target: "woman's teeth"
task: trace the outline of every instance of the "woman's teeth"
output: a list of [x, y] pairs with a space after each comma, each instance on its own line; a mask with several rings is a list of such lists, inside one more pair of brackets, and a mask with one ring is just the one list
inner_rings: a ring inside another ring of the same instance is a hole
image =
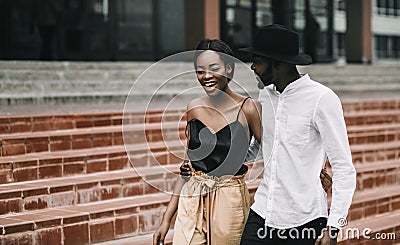
[[216, 86], [216, 82], [207, 82], [206, 84], [205, 82], [203, 86], [210, 87], [214, 86], [215, 84]]

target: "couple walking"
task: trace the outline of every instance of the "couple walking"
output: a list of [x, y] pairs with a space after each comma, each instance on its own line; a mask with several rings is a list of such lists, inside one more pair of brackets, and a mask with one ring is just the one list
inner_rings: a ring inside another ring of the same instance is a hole
[[[310, 56], [300, 53], [298, 35], [283, 25], [270, 25], [259, 29], [252, 47], [241, 50], [253, 54], [252, 69], [262, 88], [257, 101], [233, 92], [229, 86], [235, 67], [232, 50], [223, 41], [205, 39], [200, 42], [195, 53], [194, 62], [197, 78], [206, 92], [205, 96], [192, 100], [187, 107], [187, 152], [190, 163], [183, 163], [174, 191], [159, 228], [153, 236], [153, 244], [163, 243], [173, 217], [177, 213], [174, 229], [173, 244], [213, 244], [336, 244], [335, 236], [346, 217], [355, 188], [355, 171], [352, 161], [340, 99], [330, 89], [314, 81], [307, 75], [300, 75], [295, 65], [307, 65], [311, 63]], [[254, 203], [250, 208], [249, 195], [244, 179], [248, 167], [244, 164], [252, 136], [262, 145], [264, 164], [263, 178], [254, 196]], [[323, 170], [327, 156], [332, 167], [333, 177], [332, 199], [329, 214], [326, 191], [332, 183]]]

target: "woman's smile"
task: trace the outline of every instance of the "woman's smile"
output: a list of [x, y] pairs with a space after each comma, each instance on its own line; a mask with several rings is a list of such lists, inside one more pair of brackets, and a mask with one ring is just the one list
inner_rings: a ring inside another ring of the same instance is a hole
[[207, 92], [210, 92], [215, 90], [217, 86], [217, 82], [213, 81], [209, 81], [211, 82], [206, 82], [202, 84], [202, 85]]

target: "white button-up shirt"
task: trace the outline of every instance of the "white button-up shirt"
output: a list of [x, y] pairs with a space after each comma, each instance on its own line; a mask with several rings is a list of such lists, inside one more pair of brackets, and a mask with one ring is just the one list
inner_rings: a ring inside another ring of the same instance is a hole
[[[300, 226], [319, 217], [328, 217], [328, 225], [339, 228], [344, 224], [356, 186], [356, 173], [353, 164], [340, 100], [332, 90], [310, 79], [309, 75], [305, 75], [288, 85], [282, 93], [277, 92], [274, 85], [266, 87], [260, 91], [259, 100], [262, 106], [263, 140], [264, 175], [255, 195], [255, 201], [251, 208], [258, 214], [265, 219], [265, 225], [276, 228], [283, 229]], [[320, 173], [326, 161], [327, 156], [332, 167], [333, 176], [332, 197], [329, 218], [327, 208], [327, 195], [322, 186], [320, 179]]]

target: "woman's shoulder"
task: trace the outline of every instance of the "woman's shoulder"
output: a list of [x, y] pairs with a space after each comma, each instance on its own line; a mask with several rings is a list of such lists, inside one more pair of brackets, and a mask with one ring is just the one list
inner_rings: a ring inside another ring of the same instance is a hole
[[203, 97], [198, 97], [193, 99], [187, 104], [187, 108], [188, 110], [190, 109], [194, 109], [196, 107], [201, 106], [206, 104], [206, 100], [208, 96], [201, 96]]
[[195, 98], [190, 101], [187, 105], [187, 109], [186, 114], [187, 112], [187, 117], [188, 121], [193, 119], [196, 118], [196, 114], [198, 110], [198, 109], [202, 108], [203, 105], [205, 105], [205, 97], [207, 96], [203, 96], [201, 97]]
[[[245, 97], [243, 98], [247, 100], [246, 101], [243, 105], [243, 112], [247, 115], [253, 115], [255, 113], [260, 113], [261, 108], [261, 104], [256, 100], [255, 100], [251, 97]], [[249, 99], [246, 99], [247, 98]]]

